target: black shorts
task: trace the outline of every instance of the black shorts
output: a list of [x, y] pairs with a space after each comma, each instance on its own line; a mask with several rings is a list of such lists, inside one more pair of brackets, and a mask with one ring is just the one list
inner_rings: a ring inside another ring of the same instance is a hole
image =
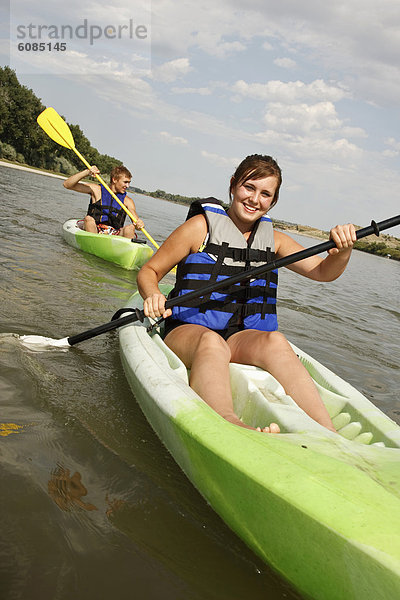
[[[164, 327], [164, 334], [163, 336], [165, 340], [166, 335], [176, 328], [182, 325], [189, 324], [184, 322], [180, 320], [169, 317], [165, 320]], [[236, 325], [232, 325], [225, 329], [217, 330], [212, 330], [219, 334], [225, 341], [233, 334], [243, 330], [244, 328], [242, 325], [238, 324]]]

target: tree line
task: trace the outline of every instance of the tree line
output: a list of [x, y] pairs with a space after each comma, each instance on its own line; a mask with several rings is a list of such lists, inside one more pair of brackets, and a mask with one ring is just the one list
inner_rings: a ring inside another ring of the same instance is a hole
[[[81, 160], [68, 149], [58, 145], [47, 136], [39, 126], [36, 121], [37, 116], [46, 108], [32, 90], [20, 84], [14, 70], [9, 67], [0, 67], [0, 157], [12, 161], [69, 175], [82, 170]], [[100, 154], [97, 149], [93, 147], [78, 125], [68, 123], [76, 145], [90, 164], [96, 164], [102, 173], [109, 173], [113, 167], [123, 164], [120, 160], [105, 154]]]

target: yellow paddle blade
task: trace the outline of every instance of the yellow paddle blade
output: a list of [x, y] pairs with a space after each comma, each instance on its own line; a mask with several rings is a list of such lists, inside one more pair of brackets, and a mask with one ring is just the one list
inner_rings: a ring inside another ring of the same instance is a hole
[[50, 107], [44, 110], [37, 118], [37, 122], [47, 135], [57, 143], [67, 148], [74, 149], [75, 145], [72, 134], [68, 126], [61, 116], [56, 112], [54, 108]]

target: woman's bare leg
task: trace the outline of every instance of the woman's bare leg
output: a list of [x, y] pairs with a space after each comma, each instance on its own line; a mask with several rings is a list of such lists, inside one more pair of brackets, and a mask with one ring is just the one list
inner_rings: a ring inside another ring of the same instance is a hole
[[[179, 356], [187, 368], [191, 369], [190, 380], [190, 385], [207, 404], [228, 421], [249, 429], [254, 429], [240, 421], [234, 411], [230, 385], [229, 364], [231, 357], [231, 352], [227, 343], [219, 334], [199, 325], [191, 325], [187, 324], [176, 328], [167, 335], [165, 339], [166, 344]], [[280, 428], [275, 424], [263, 429], [262, 431], [278, 433]]]
[[280, 332], [263, 332], [255, 330], [245, 330], [237, 333], [230, 337], [227, 342], [231, 351], [231, 361], [243, 364], [255, 365], [267, 371], [279, 381], [289, 396], [311, 417], [317, 422], [331, 430], [336, 431], [327, 411], [320, 397], [317, 389], [311, 377], [294, 352], [285, 337]]

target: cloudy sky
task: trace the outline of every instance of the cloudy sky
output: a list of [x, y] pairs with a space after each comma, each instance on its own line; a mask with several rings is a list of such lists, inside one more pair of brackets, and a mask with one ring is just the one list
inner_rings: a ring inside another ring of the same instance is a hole
[[[70, 122], [79, 124], [98, 151], [118, 157], [134, 172], [134, 184], [147, 190], [159, 189], [191, 196], [215, 196], [226, 201], [229, 179], [236, 165], [248, 154], [261, 153], [274, 155], [283, 170], [283, 186], [279, 203], [271, 213], [273, 217], [327, 229], [337, 223], [351, 221], [364, 227], [372, 219], [381, 220], [400, 213], [400, 8], [398, 0], [338, 0], [328, 3], [317, 0], [240, 0], [162, 0], [70, 1], [44, 0], [37, 4], [27, 0], [10, 0], [9, 25], [2, 32], [1, 63], [14, 67], [21, 82], [34, 90], [46, 106], [52, 106]], [[46, 43], [44, 51], [28, 51], [26, 43]], [[66, 51], [53, 49], [56, 42], [66, 42]], [[400, 227], [392, 231], [400, 237]]]

